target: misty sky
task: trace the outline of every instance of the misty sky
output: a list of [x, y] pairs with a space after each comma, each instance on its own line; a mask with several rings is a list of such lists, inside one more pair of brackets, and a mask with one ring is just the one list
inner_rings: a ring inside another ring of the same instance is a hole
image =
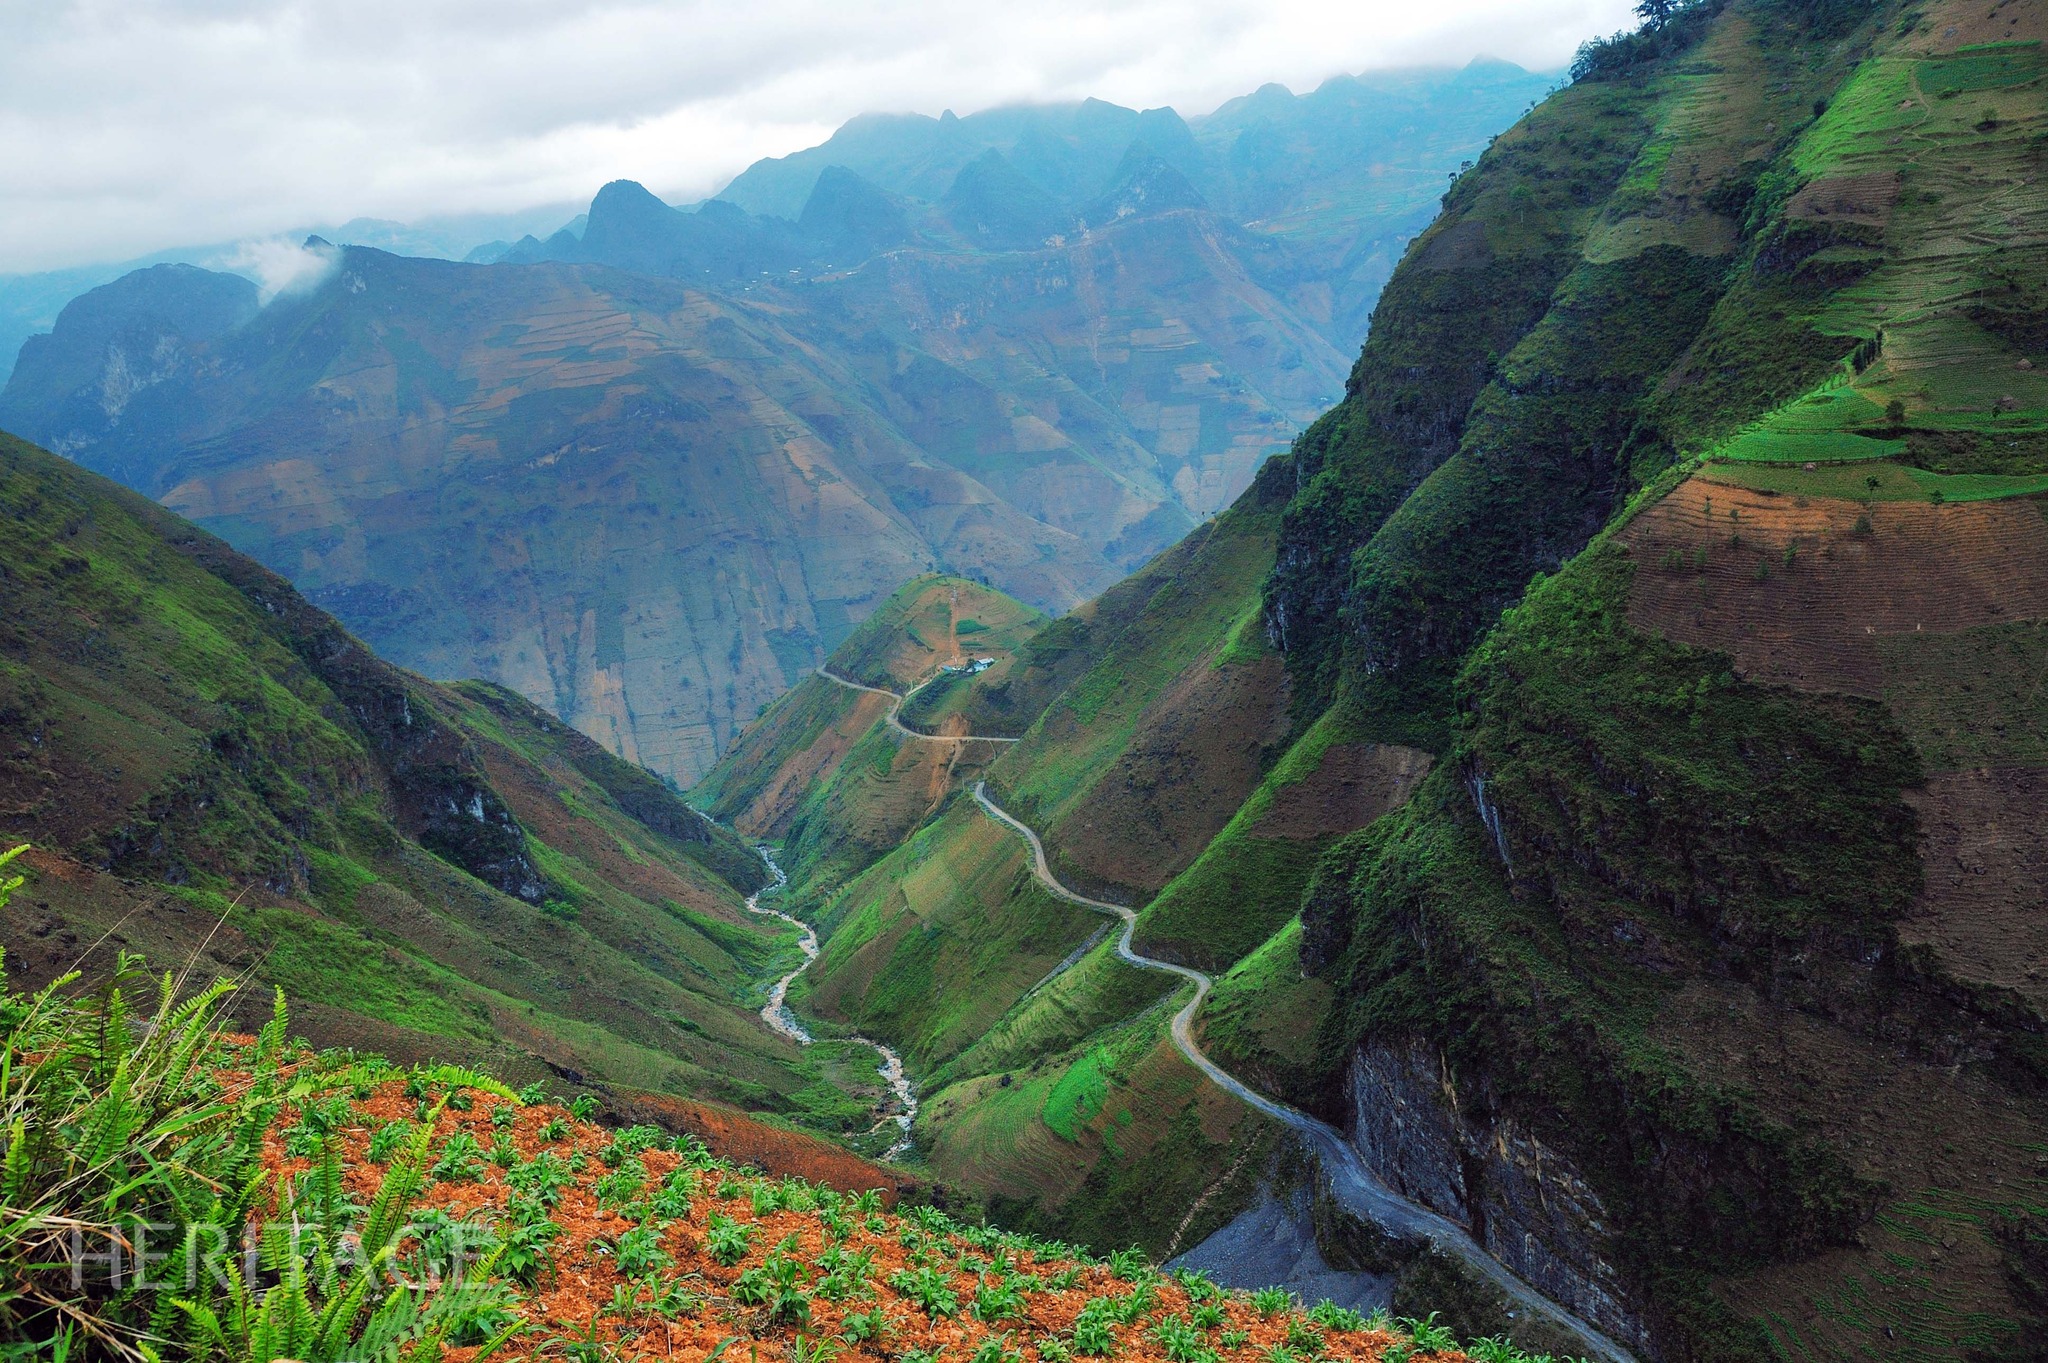
[[0, 0], [0, 273], [49, 269], [365, 216], [401, 219], [582, 202], [607, 179], [634, 178], [675, 202], [705, 196], [753, 160], [817, 143], [851, 115], [871, 110], [965, 113], [998, 104], [1095, 96], [1138, 107], [1169, 104], [1191, 115], [1273, 80], [1304, 91], [1332, 73], [1495, 55], [1538, 70], [1561, 66], [1584, 37], [1625, 27], [1630, 0], [1040, 0], [992, 4], [957, 0], [748, 0], [725, 4], [617, 0]]

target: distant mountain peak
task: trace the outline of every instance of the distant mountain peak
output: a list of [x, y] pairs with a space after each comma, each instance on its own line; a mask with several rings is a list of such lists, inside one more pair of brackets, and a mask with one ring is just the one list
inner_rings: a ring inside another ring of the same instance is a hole
[[843, 166], [833, 165], [822, 170], [798, 220], [798, 230], [839, 253], [880, 251], [908, 242], [914, 235], [908, 214], [899, 200], [857, 173]]
[[1122, 220], [1184, 209], [1205, 209], [1211, 206], [1188, 178], [1144, 141], [1132, 142], [1111, 180], [1111, 186], [1083, 215], [1090, 228], [1100, 228]]
[[1071, 218], [1054, 197], [996, 149], [990, 148], [963, 167], [938, 205], [949, 223], [976, 244], [1012, 249], [1037, 247], [1071, 227]]

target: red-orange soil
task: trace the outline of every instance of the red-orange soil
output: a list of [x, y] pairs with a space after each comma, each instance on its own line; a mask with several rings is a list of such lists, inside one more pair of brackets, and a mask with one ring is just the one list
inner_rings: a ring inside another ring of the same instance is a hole
[[[601, 1156], [613, 1134], [549, 1104], [516, 1105], [505, 1132], [523, 1162], [547, 1150], [579, 1166], [548, 1217], [563, 1229], [517, 1310], [532, 1328], [511, 1338], [493, 1357], [502, 1360], [555, 1356], [562, 1342], [607, 1342], [645, 1358], [782, 1360], [840, 1334], [849, 1314], [880, 1308], [888, 1323], [881, 1342], [849, 1343], [841, 1358], [884, 1363], [915, 1347], [963, 1360], [994, 1337], [1021, 1363], [1053, 1363], [1039, 1342], [1070, 1330], [1084, 1303], [1096, 1296], [1124, 1297], [1133, 1289], [1104, 1266], [1037, 1249], [1010, 1251], [1010, 1266], [1027, 1274], [1020, 1317], [986, 1322], [973, 1317], [971, 1306], [997, 1249], [972, 1247], [952, 1233], [919, 1234], [908, 1220], [878, 1212], [864, 1217], [842, 1203], [844, 1252], [872, 1257], [864, 1285], [841, 1303], [811, 1295], [808, 1326], [777, 1323], [764, 1308], [734, 1300], [731, 1288], [743, 1272], [778, 1254], [803, 1264], [806, 1287], [817, 1286], [816, 1258], [828, 1248], [826, 1221], [815, 1209], [754, 1212], [753, 1191], [764, 1181], [716, 1169], [700, 1171], [684, 1215], [635, 1219], [600, 1204], [594, 1184], [611, 1171]], [[394, 1079], [357, 1103], [339, 1131], [347, 1191], [366, 1205], [375, 1197], [387, 1169], [366, 1157], [372, 1132], [388, 1121], [416, 1119], [417, 1105]], [[1293, 1312], [1262, 1316], [1244, 1296], [1222, 1297], [1223, 1323], [1203, 1332], [1211, 1348], [1220, 1344], [1219, 1363], [1254, 1363], [1287, 1339]], [[459, 1217], [505, 1218], [511, 1194], [504, 1169], [484, 1159], [475, 1181], [429, 1181], [417, 1205]], [[681, 1284], [690, 1299], [669, 1317], [650, 1308], [646, 1274], [637, 1282], [617, 1270], [614, 1246], [636, 1224], [655, 1227], [670, 1264], [651, 1275], [657, 1287]], [[1139, 1323], [1113, 1326], [1118, 1363], [1168, 1363], [1152, 1324], [1171, 1315], [1187, 1315], [1194, 1303], [1179, 1282], [1162, 1277], [1152, 1284], [1157, 1302]], [[960, 1301], [960, 1315], [935, 1319], [887, 1281], [915, 1257], [941, 1270]], [[442, 1107], [435, 1118], [437, 1149], [463, 1131], [488, 1152], [500, 1131], [491, 1118], [503, 1100], [474, 1092], [469, 1112]], [[1370, 1362], [1404, 1339], [1386, 1332], [1329, 1330], [1322, 1357]], [[730, 1267], [705, 1252], [714, 1215], [754, 1229], [746, 1255]], [[284, 1153], [290, 1110], [266, 1140], [266, 1161], [276, 1188], [312, 1168], [312, 1161]], [[652, 1148], [638, 1154], [650, 1194], [686, 1159], [676, 1152]], [[445, 1349], [448, 1363], [470, 1363], [475, 1347]], [[1064, 1270], [1075, 1271], [1071, 1287], [1045, 1281]], [[543, 1127], [559, 1118], [558, 1139], [543, 1139]], [[1455, 1363], [1464, 1355], [1445, 1351], [1432, 1359]]]

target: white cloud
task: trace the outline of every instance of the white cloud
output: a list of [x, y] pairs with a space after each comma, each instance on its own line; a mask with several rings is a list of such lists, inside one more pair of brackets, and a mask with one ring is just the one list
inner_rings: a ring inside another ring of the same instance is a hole
[[220, 263], [220, 267], [252, 278], [258, 285], [261, 302], [266, 304], [278, 295], [308, 291], [320, 283], [337, 268], [342, 257], [340, 250], [332, 246], [316, 245], [283, 237], [249, 239], [239, 243], [233, 253]]
[[1001, 103], [1087, 97], [1197, 112], [1273, 79], [1302, 90], [1337, 72], [1493, 55], [1541, 69], [1561, 65], [1583, 37], [1623, 26], [1630, 0], [1345, 0], [1041, 0], [1025, 5], [937, 0], [671, 0], [0, 0], [0, 183], [7, 186], [7, 211], [0, 214], [0, 272], [54, 268], [188, 243], [273, 233], [303, 222], [498, 211], [585, 198], [606, 180], [626, 176], [679, 200], [708, 193], [754, 159], [812, 145], [853, 114], [876, 109], [967, 112]]

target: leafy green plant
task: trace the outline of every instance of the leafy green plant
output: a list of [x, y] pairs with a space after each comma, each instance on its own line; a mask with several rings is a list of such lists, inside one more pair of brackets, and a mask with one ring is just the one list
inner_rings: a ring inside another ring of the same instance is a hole
[[498, 1132], [489, 1151], [490, 1161], [500, 1167], [508, 1170], [521, 1161], [518, 1148], [508, 1133]]
[[845, 1345], [841, 1340], [829, 1338], [814, 1340], [799, 1332], [792, 1343], [789, 1356], [789, 1363], [833, 1363], [844, 1351]]
[[636, 1158], [629, 1158], [612, 1171], [598, 1178], [592, 1186], [592, 1191], [600, 1206], [613, 1209], [622, 1208], [640, 1197], [646, 1183], [646, 1170], [643, 1162]]
[[646, 1124], [638, 1124], [622, 1130], [615, 1135], [613, 1144], [630, 1156], [661, 1148], [669, 1139], [660, 1127]]
[[969, 1363], [1021, 1363], [1021, 1354], [1009, 1348], [1010, 1335], [1006, 1333], [999, 1335], [986, 1335], [979, 1342], [969, 1357]]
[[1068, 1343], [1056, 1337], [1048, 1336], [1036, 1340], [1034, 1346], [1042, 1363], [1070, 1363], [1074, 1355], [1072, 1349]]
[[1240, 1349], [1250, 1342], [1250, 1333], [1241, 1329], [1227, 1329], [1222, 1331], [1218, 1337], [1218, 1347], [1225, 1351]]
[[820, 1203], [819, 1197], [821, 1190], [802, 1179], [793, 1177], [784, 1177], [780, 1185], [780, 1203], [784, 1210], [800, 1212], [814, 1210]]
[[338, 1130], [352, 1112], [351, 1102], [345, 1095], [337, 1094], [321, 1100], [310, 1101], [303, 1106], [298, 1123], [285, 1130], [285, 1153], [298, 1158], [310, 1158], [317, 1155], [326, 1137]]
[[1113, 1275], [1126, 1281], [1136, 1282], [1150, 1276], [1153, 1269], [1142, 1249], [1132, 1247], [1114, 1252], [1105, 1261]]
[[568, 1105], [569, 1114], [578, 1120], [589, 1120], [596, 1114], [600, 1101], [592, 1094], [581, 1094], [572, 1099]]
[[952, 1287], [949, 1274], [928, 1266], [912, 1270], [899, 1270], [888, 1279], [889, 1286], [919, 1306], [933, 1320], [957, 1315], [959, 1308], [958, 1298]]
[[729, 1289], [732, 1299], [743, 1304], [763, 1307], [769, 1319], [777, 1323], [809, 1326], [812, 1300], [806, 1291], [807, 1271], [801, 1262], [778, 1253], [771, 1256], [761, 1264], [742, 1272]]
[[1072, 1329], [1073, 1351], [1083, 1355], [1103, 1357], [1115, 1352], [1116, 1340], [1113, 1326], [1120, 1318], [1115, 1303], [1108, 1298], [1093, 1298], [1085, 1304], [1077, 1316]]
[[1164, 1317], [1153, 1326], [1152, 1336], [1160, 1345], [1170, 1363], [1205, 1363], [1214, 1357], [1204, 1332], [1187, 1318], [1178, 1315]]
[[849, 1312], [842, 1319], [841, 1333], [849, 1342], [857, 1344], [881, 1342], [889, 1328], [885, 1312], [879, 1304], [864, 1312]]
[[403, 1147], [414, 1129], [412, 1124], [402, 1119], [394, 1119], [378, 1127], [372, 1134], [366, 1150], [366, 1157], [371, 1163], [386, 1164], [398, 1150]]
[[815, 1290], [818, 1297], [840, 1302], [867, 1292], [866, 1281], [872, 1269], [872, 1251], [846, 1252], [842, 1246], [834, 1245], [818, 1258], [817, 1264], [821, 1277]]
[[1354, 1332], [1365, 1328], [1366, 1318], [1357, 1312], [1340, 1306], [1326, 1299], [1319, 1303], [1307, 1313], [1309, 1320], [1326, 1331], [1345, 1332]]
[[476, 1182], [482, 1178], [485, 1168], [478, 1156], [482, 1149], [468, 1131], [457, 1131], [448, 1139], [430, 1172], [436, 1182]]
[[1285, 1342], [1291, 1351], [1311, 1356], [1319, 1355], [1325, 1347], [1325, 1337], [1305, 1318], [1295, 1317], [1289, 1320]]
[[974, 1317], [987, 1323], [1022, 1317], [1026, 1312], [1026, 1304], [1023, 1293], [1012, 1283], [1005, 1279], [992, 1280], [984, 1276], [977, 1287], [971, 1309]]
[[688, 1310], [694, 1309], [702, 1305], [702, 1298], [679, 1279], [672, 1279], [663, 1284], [649, 1279], [652, 1285], [647, 1305], [650, 1311], [666, 1319], [672, 1319]]
[[1119, 1298], [1111, 1298], [1118, 1317], [1125, 1324], [1136, 1324], [1152, 1311], [1157, 1302], [1157, 1292], [1151, 1282], [1138, 1282], [1131, 1292]]
[[1419, 1352], [1443, 1352], [1457, 1349], [1458, 1343], [1454, 1334], [1446, 1327], [1438, 1323], [1438, 1313], [1432, 1312], [1425, 1318], [1400, 1318], [1396, 1323], [1410, 1335]]
[[714, 1212], [708, 1219], [706, 1238], [706, 1251], [715, 1262], [725, 1267], [734, 1267], [750, 1252], [755, 1227], [740, 1223], [728, 1216]]
[[504, 1283], [470, 1278], [458, 1284], [444, 1288], [429, 1308], [429, 1315], [443, 1322], [446, 1341], [458, 1347], [490, 1346], [493, 1350], [528, 1327], [516, 1311], [519, 1301], [517, 1294]]
[[698, 1172], [686, 1165], [681, 1165], [671, 1172], [659, 1188], [648, 1200], [648, 1208], [654, 1215], [669, 1219], [678, 1219], [688, 1215], [692, 1203], [698, 1192]]
[[1284, 1288], [1270, 1287], [1253, 1291], [1250, 1297], [1252, 1307], [1260, 1316], [1268, 1318], [1294, 1308], [1294, 1296]]
[[1190, 1319], [1196, 1325], [1204, 1329], [1216, 1329], [1225, 1324], [1228, 1318], [1226, 1309], [1221, 1299], [1212, 1298], [1197, 1302], [1190, 1310]]
[[563, 1227], [550, 1219], [540, 1218], [520, 1222], [504, 1234], [504, 1246], [498, 1261], [499, 1270], [508, 1278], [526, 1287], [535, 1286], [543, 1268], [552, 1269], [552, 1259], [547, 1247], [562, 1234]]
[[661, 1247], [661, 1232], [653, 1226], [638, 1226], [623, 1232], [617, 1239], [614, 1250], [615, 1264], [621, 1274], [631, 1277], [653, 1272], [670, 1267], [673, 1261]]
[[554, 1152], [542, 1150], [531, 1160], [515, 1166], [506, 1173], [505, 1181], [513, 1191], [529, 1195], [542, 1206], [550, 1209], [558, 1205], [563, 1190], [575, 1183], [575, 1176], [570, 1162]]

